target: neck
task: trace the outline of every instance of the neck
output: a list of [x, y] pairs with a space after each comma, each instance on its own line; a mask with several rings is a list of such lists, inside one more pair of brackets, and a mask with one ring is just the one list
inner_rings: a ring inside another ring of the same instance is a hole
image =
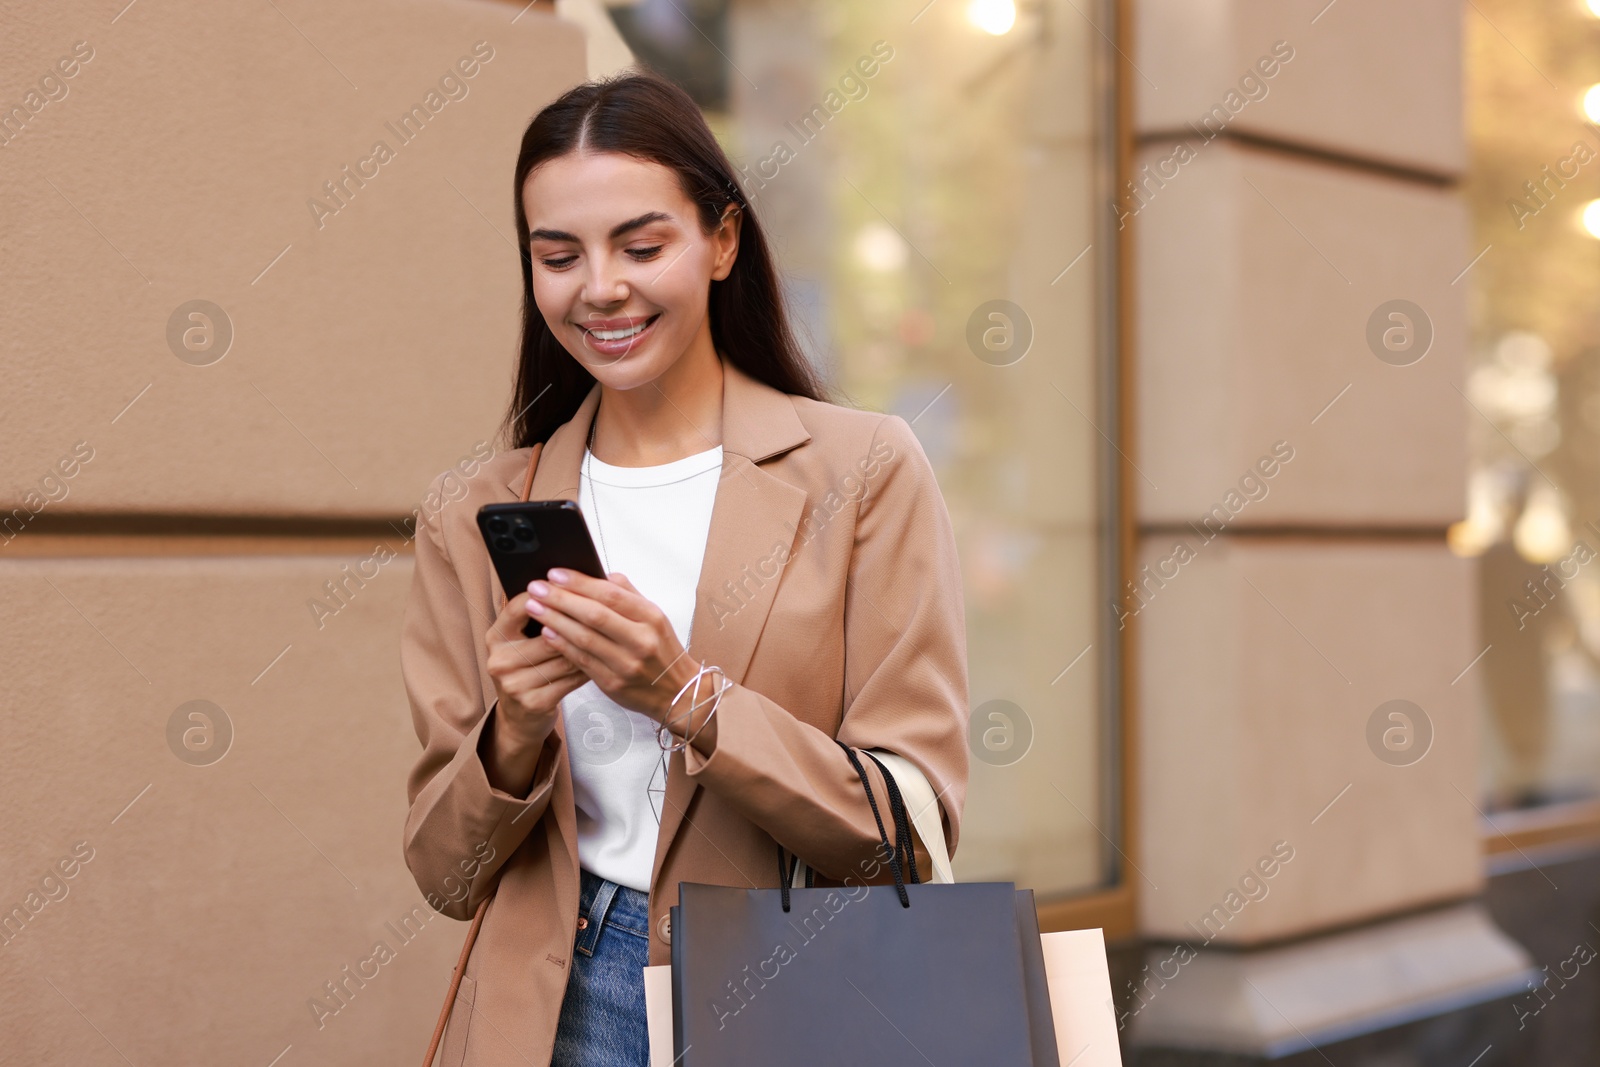
[[706, 331], [659, 379], [625, 391], [602, 385], [591, 450], [597, 459], [616, 466], [651, 466], [671, 462], [715, 447], [722, 443], [723, 368]]

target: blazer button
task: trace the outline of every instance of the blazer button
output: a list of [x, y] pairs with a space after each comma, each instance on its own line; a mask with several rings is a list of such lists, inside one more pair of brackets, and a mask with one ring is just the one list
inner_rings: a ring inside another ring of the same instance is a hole
[[661, 915], [657, 925], [657, 930], [660, 937], [667, 944], [671, 944], [671, 930], [670, 913]]

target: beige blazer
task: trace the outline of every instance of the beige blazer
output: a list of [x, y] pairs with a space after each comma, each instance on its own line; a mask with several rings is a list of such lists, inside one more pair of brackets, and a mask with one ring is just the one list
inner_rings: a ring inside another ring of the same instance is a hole
[[[708, 758], [692, 750], [671, 758], [650, 890], [651, 963], [670, 961], [669, 907], [677, 903], [679, 881], [758, 887], [778, 885], [776, 842], [817, 869], [820, 884], [886, 879], [887, 869], [872, 862], [879, 835], [858, 777], [836, 742], [897, 752], [922, 769], [939, 798], [950, 852], [956, 848], [968, 777], [968, 677], [961, 577], [951, 522], [926, 455], [904, 419], [786, 395], [724, 364], [723, 465], [697, 592], [688, 652], [704, 663], [720, 665], [734, 684], [720, 703], [716, 747]], [[577, 932], [579, 872], [572, 777], [560, 718], [543, 752], [526, 798], [491, 788], [477, 749], [494, 700], [484, 637], [505, 599], [474, 523], [480, 505], [519, 498], [529, 449], [495, 454], [465, 480], [449, 472], [435, 480], [419, 514], [413, 583], [403, 623], [401, 665], [422, 753], [409, 776], [404, 858], [429, 902], [442, 913], [466, 921], [493, 891], [438, 1061], [448, 1067], [548, 1065]], [[543, 449], [529, 498], [576, 500], [587, 431], [599, 400], [598, 385]], [[886, 817], [886, 794], [878, 769], [864, 760]]]

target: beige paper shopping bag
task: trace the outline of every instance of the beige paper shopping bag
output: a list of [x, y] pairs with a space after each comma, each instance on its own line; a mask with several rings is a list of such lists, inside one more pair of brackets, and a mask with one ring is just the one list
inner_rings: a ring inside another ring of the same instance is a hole
[[[1092, 929], [1043, 933], [1041, 939], [1061, 1067], [1122, 1067], [1106, 954], [1102, 930]], [[670, 981], [669, 977], [668, 1018], [670, 1028]]]
[[670, 964], [644, 967], [644, 981], [649, 1039], [650, 1067], [672, 1067], [674, 1060], [674, 1045], [671, 972]]

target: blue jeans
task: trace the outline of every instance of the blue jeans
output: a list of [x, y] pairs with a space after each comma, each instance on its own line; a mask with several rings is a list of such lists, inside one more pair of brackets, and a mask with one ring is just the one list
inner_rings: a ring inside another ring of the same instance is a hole
[[648, 964], [649, 932], [648, 894], [623, 886], [581, 870], [579, 915], [588, 921], [577, 933], [569, 978], [560, 1014], [551, 1067], [649, 1067], [649, 1049], [642, 969]]

